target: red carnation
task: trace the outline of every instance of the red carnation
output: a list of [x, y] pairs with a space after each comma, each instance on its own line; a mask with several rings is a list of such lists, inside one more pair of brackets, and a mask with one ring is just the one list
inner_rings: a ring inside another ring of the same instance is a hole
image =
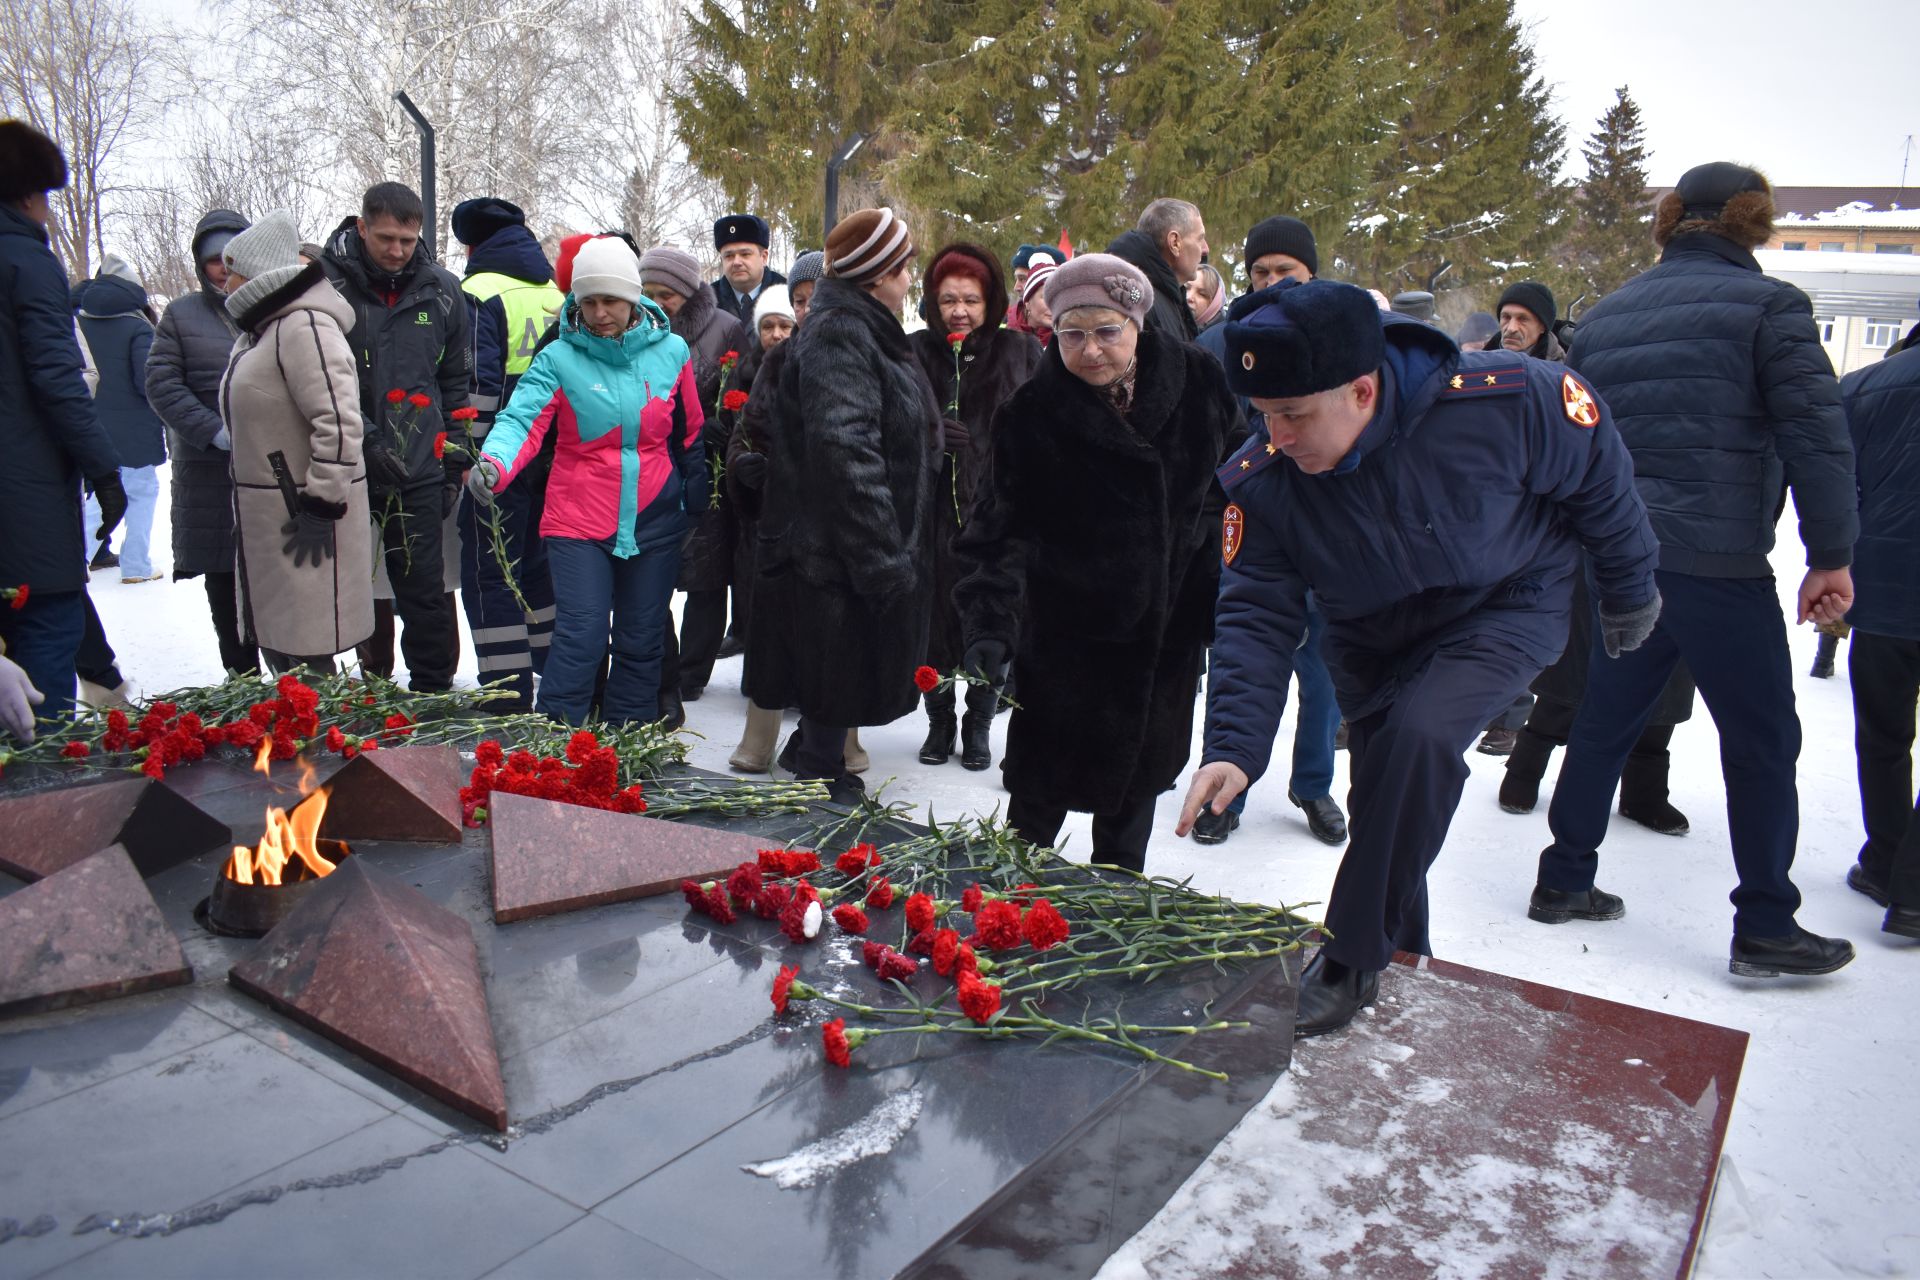
[[883, 980], [891, 980], [904, 981], [912, 979], [918, 972], [918, 962], [890, 949], [886, 949], [880, 958], [877, 970], [878, 976]]
[[935, 908], [933, 899], [925, 893], [916, 892], [908, 897], [905, 907], [905, 917], [909, 929], [916, 933], [932, 929], [935, 924]]
[[926, 929], [915, 934], [909, 942], [907, 950], [912, 953], [924, 955], [931, 955], [934, 949], [937, 934], [931, 929]]
[[941, 680], [940, 673], [933, 667], [924, 665], [917, 668], [914, 674], [914, 681], [917, 688], [923, 692], [931, 692], [937, 688]]
[[947, 333], [947, 341], [951, 347], [957, 349], [963, 344], [965, 337], [964, 333], [954, 332]]
[[23, 583], [14, 589], [9, 607], [15, 610], [22, 610], [28, 602], [30, 593], [30, 585]]
[[91, 749], [87, 742], [80, 740], [73, 740], [65, 744], [60, 753], [63, 758], [82, 759], [90, 755]]
[[754, 896], [753, 909], [756, 915], [768, 919], [778, 919], [792, 899], [792, 890], [788, 886], [777, 884], [767, 884]]
[[1001, 986], [984, 982], [973, 971], [962, 971], [958, 983], [958, 1001], [963, 1012], [976, 1023], [986, 1025], [1000, 1008]]
[[443, 460], [447, 441], [447, 431], [436, 432], [433, 444], [433, 454], [436, 460]]
[[413, 721], [403, 713], [396, 712], [388, 716], [384, 723], [385, 730], [390, 731], [388, 736], [401, 739], [413, 731]]
[[730, 369], [739, 361], [739, 354], [737, 350], [729, 349], [720, 357], [719, 366], [723, 369]]
[[885, 945], [872, 940], [867, 940], [862, 942], [862, 961], [869, 968], [877, 971], [881, 960], [891, 949]]
[[865, 933], [869, 926], [869, 921], [866, 913], [856, 906], [844, 904], [833, 909], [832, 916], [836, 924], [845, 932], [856, 935]]
[[149, 755], [143, 763], [142, 772], [147, 776], [157, 780], [163, 779], [165, 770], [164, 761], [157, 755]]
[[425, 394], [416, 392], [408, 397], [409, 403], [417, 409], [425, 409], [431, 406], [432, 402], [431, 398]]
[[730, 390], [723, 395], [722, 402], [723, 409], [730, 412], [737, 412], [747, 404], [750, 398], [748, 392], [737, 390]]
[[771, 998], [777, 1016], [785, 1013], [792, 985], [799, 972], [797, 966], [781, 966], [772, 989]]
[[385, 395], [388, 403], [397, 405], [405, 399], [407, 393], [402, 388], [393, 388]]
[[942, 928], [936, 932], [932, 952], [932, 964], [936, 973], [943, 977], [952, 977], [959, 957], [960, 940], [957, 932], [951, 929]]
[[[808, 914], [819, 910], [819, 905], [796, 893], [780, 913], [779, 922], [782, 933], [795, 943], [806, 943], [813, 937], [807, 930]], [[816, 933], [818, 926], [816, 913], [815, 922]]]
[[738, 905], [745, 907], [752, 904], [764, 885], [761, 872], [756, 862], [742, 862], [728, 877], [726, 883], [727, 892]]
[[455, 421], [472, 421], [478, 418], [480, 410], [471, 406], [464, 406], [452, 411], [448, 416]]
[[853, 1045], [850, 1041], [846, 1032], [844, 1018], [836, 1018], [824, 1024], [822, 1029], [824, 1050], [830, 1064], [847, 1069], [850, 1065], [850, 1055]]
[[980, 941], [986, 948], [996, 950], [1011, 949], [1021, 944], [1021, 914], [1019, 908], [1009, 901], [986, 902], [975, 915], [975, 928]]
[[1025, 939], [1035, 950], [1045, 951], [1068, 937], [1070, 929], [1069, 922], [1043, 897], [1037, 901], [1023, 916], [1020, 928]]
[[565, 753], [567, 760], [577, 764], [585, 764], [593, 754], [601, 749], [601, 745], [596, 735], [590, 731], [580, 729], [571, 735]]
[[341, 729], [337, 725], [329, 727], [325, 740], [326, 748], [337, 753], [343, 750], [346, 744], [344, 735]]
[[721, 886], [715, 885], [705, 892], [706, 913], [722, 924], [733, 924], [736, 918], [733, 908]]
[[960, 901], [961, 909], [969, 914], [977, 913], [983, 901], [983, 895], [980, 887], [977, 883], [971, 885], [962, 893]]
[[880, 857], [872, 844], [863, 842], [853, 845], [836, 859], [836, 869], [848, 875], [857, 875], [872, 865], [877, 865], [880, 861]]
[[504, 753], [501, 745], [497, 740], [487, 739], [478, 744], [475, 750], [476, 760], [481, 764], [490, 767], [497, 767], [504, 761]]
[[879, 909], [885, 909], [892, 906], [894, 898], [894, 891], [889, 879], [885, 877], [877, 877], [870, 886], [865, 900], [867, 906]]
[[956, 972], [978, 973], [978, 961], [977, 956], [972, 946], [962, 941], [958, 948], [955, 964]]
[[683, 879], [680, 883], [679, 888], [689, 905], [695, 909], [704, 912], [706, 908], [705, 891], [701, 885], [689, 879]]

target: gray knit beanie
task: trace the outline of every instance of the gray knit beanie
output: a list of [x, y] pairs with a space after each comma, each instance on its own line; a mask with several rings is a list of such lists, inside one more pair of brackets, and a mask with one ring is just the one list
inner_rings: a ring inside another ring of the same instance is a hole
[[656, 246], [646, 250], [640, 260], [641, 278], [645, 285], [663, 285], [685, 298], [691, 298], [702, 285], [702, 274], [700, 264], [689, 252], [669, 246]]
[[804, 283], [817, 282], [824, 273], [825, 257], [823, 251], [810, 251], [799, 256], [793, 263], [788, 276], [789, 287]]
[[102, 259], [99, 276], [103, 278], [114, 277], [137, 286], [144, 287], [137, 271], [131, 264], [117, 254], [107, 252]]
[[275, 210], [229, 240], [222, 251], [222, 257], [229, 270], [249, 279], [256, 279], [275, 269], [298, 266], [301, 237], [292, 214], [284, 210]]

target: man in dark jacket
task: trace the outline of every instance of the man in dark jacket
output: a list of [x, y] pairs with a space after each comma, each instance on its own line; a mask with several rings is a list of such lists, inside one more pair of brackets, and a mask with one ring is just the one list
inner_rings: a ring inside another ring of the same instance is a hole
[[[435, 438], [442, 431], [461, 434], [449, 415], [470, 403], [473, 371], [468, 307], [457, 278], [433, 262], [419, 236], [424, 213], [418, 195], [399, 183], [383, 182], [366, 191], [361, 216], [344, 220], [324, 245], [323, 269], [357, 314], [348, 338], [358, 357], [370, 506], [380, 533], [401, 627], [401, 646], [413, 690], [449, 689], [458, 659], [457, 621], [443, 581], [443, 523], [461, 493], [463, 471], [456, 460], [436, 457]], [[362, 661], [377, 669], [389, 655], [361, 646]]]
[[1920, 804], [1915, 804], [1912, 765], [1916, 697], [1920, 697], [1920, 328], [1915, 328], [1897, 354], [1847, 376], [1840, 387], [1854, 447], [1860, 500], [1860, 530], [1853, 571], [1857, 597], [1850, 614], [1849, 668], [1856, 721], [1856, 754], [1866, 841], [1846, 878], [1849, 885], [1887, 908], [1882, 931], [1920, 939]]
[[754, 309], [761, 291], [766, 285], [785, 283], [786, 278], [767, 264], [771, 235], [770, 228], [764, 220], [752, 214], [736, 213], [719, 218], [714, 225], [713, 240], [722, 262], [722, 277], [711, 282], [711, 290], [720, 309], [739, 323], [743, 330], [752, 330]]
[[169, 431], [173, 575], [176, 580], [202, 575], [224, 670], [252, 673], [258, 669], [258, 651], [242, 637], [236, 606], [233, 488], [229, 460], [231, 442], [218, 410], [218, 392], [237, 334], [225, 307], [227, 272], [221, 253], [230, 239], [250, 225], [241, 214], [217, 208], [199, 219], [191, 243], [200, 290], [173, 300], [161, 316], [148, 359], [146, 382], [147, 399]]
[[1312, 589], [1328, 620], [1327, 659], [1351, 729], [1352, 836], [1325, 912], [1332, 935], [1303, 973], [1295, 1034], [1335, 1031], [1376, 998], [1379, 974], [1396, 949], [1429, 954], [1425, 873], [1441, 847], [1468, 773], [1463, 755], [1481, 725], [1561, 651], [1580, 548], [1590, 554], [1608, 652], [1632, 649], [1650, 635], [1660, 607], [1653, 578], [1658, 551], [1621, 442], [1597, 397], [1565, 368], [1497, 353], [1462, 353], [1435, 327], [1379, 311], [1365, 292], [1346, 284], [1287, 282], [1235, 302], [1227, 325], [1228, 380], [1266, 416], [1270, 439], [1251, 443], [1219, 473], [1228, 488], [1206, 745], [1176, 832], [1186, 835], [1204, 804], [1218, 812], [1266, 766]]
[[[533, 710], [533, 676], [543, 668], [554, 624], [555, 606], [544, 541], [538, 533], [543, 493], [527, 471], [492, 499], [520, 596], [516, 597], [496, 554], [489, 528], [469, 495], [460, 508], [461, 597], [474, 643], [480, 682], [505, 681], [514, 698], [489, 704], [497, 712], [521, 712]], [[468, 433], [476, 443], [483, 440], [499, 408], [507, 403], [565, 296], [553, 283], [553, 271], [518, 206], [496, 197], [481, 197], [457, 204], [451, 218], [453, 234], [469, 250], [462, 288], [467, 298], [474, 345], [473, 407], [479, 412]]]
[[[1347, 820], [1332, 792], [1340, 711], [1323, 655], [1325, 618], [1309, 595], [1307, 635], [1293, 657], [1293, 671], [1300, 689], [1287, 795], [1290, 802], [1303, 811], [1310, 832], [1323, 843], [1336, 846], [1346, 843]], [[1278, 214], [1255, 225], [1246, 236], [1243, 259], [1254, 293], [1285, 279], [1307, 281], [1317, 277], [1317, 244], [1311, 230], [1298, 219]], [[1224, 812], [1204, 810], [1196, 819], [1192, 837], [1201, 844], [1224, 843], [1241, 822], [1251, 787], [1238, 793]], [[1227, 358], [1224, 320], [1199, 334], [1195, 344], [1225, 366]], [[1264, 445], [1267, 440], [1264, 421], [1243, 395], [1238, 399], [1250, 427]]]
[[1198, 331], [1186, 298], [1185, 285], [1193, 279], [1209, 250], [1204, 223], [1199, 207], [1182, 200], [1161, 197], [1147, 205], [1135, 230], [1121, 234], [1107, 249], [1145, 273], [1154, 290], [1154, 302], [1145, 327], [1176, 341], [1193, 341]]
[[1542, 854], [1529, 916], [1544, 922], [1617, 919], [1625, 912], [1620, 898], [1595, 888], [1595, 873], [1615, 785], [1677, 662], [1684, 658], [1719, 731], [1733, 856], [1738, 874], [1729, 969], [1744, 976], [1829, 973], [1853, 958], [1850, 943], [1811, 934], [1794, 921], [1800, 897], [1789, 876], [1799, 825], [1795, 765], [1801, 742], [1786, 634], [1768, 558], [1787, 486], [1792, 488], [1810, 568], [1799, 590], [1799, 620], [1838, 621], [1853, 603], [1849, 566], [1857, 528], [1852, 461], [1836, 380], [1818, 338], [1809, 301], [1797, 288], [1763, 275], [1751, 251], [1772, 234], [1773, 203], [1767, 181], [1752, 169], [1721, 162], [1691, 169], [1658, 205], [1653, 232], [1662, 260], [1590, 309], [1580, 327], [1572, 359], [1616, 415], [1660, 544], [1659, 585], [1666, 604], [1659, 626], [1643, 649], [1620, 661], [1594, 660], [1550, 809], [1553, 842]]
[[75, 657], [83, 631], [88, 542], [83, 544], [80, 489], [83, 476], [98, 498], [103, 513], [93, 541], [103, 540], [121, 520], [126, 508], [115, 449], [98, 419], [86, 386], [66, 275], [48, 245], [49, 191], [65, 186], [68, 167], [56, 143], [23, 122], [0, 120], [0, 406], [0, 454], [7, 461], [0, 469], [0, 585], [27, 588], [27, 598], [0, 609], [0, 644], [46, 699], [38, 708], [41, 718], [64, 718], [72, 709], [76, 682]]
[[163, 424], [149, 404], [145, 392], [146, 367], [154, 333], [147, 292], [130, 265], [116, 255], [107, 254], [99, 275], [83, 287], [78, 321], [99, 375], [94, 408], [120, 459], [122, 485], [128, 497], [128, 511], [122, 527], [123, 539], [118, 555], [123, 584], [142, 583], [159, 579], [152, 566], [150, 542], [159, 489], [157, 468], [167, 461]]

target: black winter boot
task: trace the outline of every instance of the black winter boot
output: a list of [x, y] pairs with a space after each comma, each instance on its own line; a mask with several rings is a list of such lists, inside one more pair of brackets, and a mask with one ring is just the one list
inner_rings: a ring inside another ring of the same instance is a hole
[[1669, 753], [1664, 749], [1657, 752], [1630, 755], [1624, 767], [1621, 780], [1619, 813], [1623, 816], [1663, 835], [1680, 836], [1688, 834], [1690, 827], [1687, 817], [1670, 803], [1668, 787]]
[[1537, 805], [1540, 785], [1556, 744], [1529, 729], [1523, 727], [1518, 733], [1516, 743], [1506, 762], [1504, 776], [1498, 792], [1498, 802], [1503, 811], [1515, 814], [1530, 814]]
[[945, 764], [950, 758], [956, 745], [957, 726], [954, 691], [950, 686], [925, 693], [925, 701], [929, 724], [928, 735], [919, 752], [918, 758], [921, 763], [931, 765]]
[[990, 735], [994, 713], [998, 700], [998, 690], [991, 685], [969, 685], [966, 694], [966, 709], [961, 725], [961, 762], [964, 768], [973, 771], [986, 770], [992, 762]]
[[1811, 677], [1825, 679], [1832, 678], [1835, 672], [1835, 661], [1839, 641], [1837, 637], [1821, 631], [1818, 635], [1815, 660], [1810, 672]]

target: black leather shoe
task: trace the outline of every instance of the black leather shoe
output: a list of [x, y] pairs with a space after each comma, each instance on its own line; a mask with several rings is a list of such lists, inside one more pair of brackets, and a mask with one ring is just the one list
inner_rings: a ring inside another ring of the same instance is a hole
[[1481, 754], [1503, 757], [1511, 754], [1517, 742], [1518, 730], [1493, 728], [1486, 730], [1476, 749]]
[[857, 775], [844, 771], [837, 776], [829, 779], [820, 779], [827, 783], [830, 803], [852, 806], [857, 806], [867, 798], [863, 780]]
[[1891, 905], [1886, 881], [1876, 877], [1860, 864], [1856, 862], [1846, 873], [1846, 882], [1849, 887], [1866, 896], [1883, 908]]
[[1311, 800], [1303, 800], [1290, 789], [1287, 798], [1305, 814], [1310, 832], [1323, 843], [1334, 846], [1344, 844], [1348, 837], [1346, 818], [1335, 801], [1329, 796]]
[[1305, 1038], [1325, 1034], [1345, 1028], [1361, 1009], [1375, 1004], [1378, 992], [1378, 972], [1352, 969], [1326, 957], [1323, 950], [1316, 953], [1301, 974], [1296, 1015], [1295, 1038]]
[[1204, 807], [1195, 821], [1191, 833], [1192, 840], [1200, 844], [1215, 845], [1225, 843], [1229, 836], [1240, 824], [1240, 815], [1229, 810], [1220, 814], [1213, 813], [1210, 807]]
[[106, 543], [102, 542], [89, 563], [90, 569], [95, 571], [119, 567], [120, 562], [117, 554], [111, 551]]
[[701, 684], [681, 687], [680, 694], [682, 701], [687, 703], [698, 701], [704, 693], [705, 683]]
[[948, 762], [955, 748], [958, 728], [957, 718], [948, 705], [949, 709], [943, 714], [937, 711], [929, 713], [929, 733], [918, 753], [918, 761], [928, 765], [939, 765]]
[[1594, 888], [1576, 892], [1559, 891], [1535, 884], [1527, 914], [1531, 920], [1551, 924], [1561, 924], [1576, 919], [1595, 921], [1608, 921], [1622, 918], [1625, 914], [1623, 898]]
[[1831, 973], [1851, 962], [1855, 955], [1853, 945], [1845, 939], [1820, 937], [1796, 925], [1792, 934], [1771, 938], [1732, 936], [1729, 969], [1733, 974], [1751, 977], [1770, 977], [1784, 974], [1811, 976]]
[[1343, 718], [1337, 727], [1334, 746], [1336, 751], [1347, 750], [1349, 746], [1349, 726], [1347, 721]]
[[716, 660], [725, 659], [740, 655], [745, 652], [745, 643], [736, 633], [729, 631], [724, 637], [716, 653]]
[[778, 767], [788, 773], [797, 775], [798, 765], [798, 746], [799, 732], [796, 728], [780, 751], [775, 762]]
[[1623, 800], [1619, 809], [1620, 815], [1660, 834], [1672, 836], [1684, 836], [1690, 832], [1690, 824], [1686, 816], [1669, 802], [1664, 800], [1651, 803], [1629, 803]]
[[1908, 907], [1897, 904], [1890, 904], [1882, 926], [1882, 932], [1916, 939], [1920, 939], [1920, 908]]
[[961, 721], [961, 765], [969, 771], [983, 771], [992, 764], [990, 737], [992, 721], [989, 716], [977, 715], [970, 709]]

